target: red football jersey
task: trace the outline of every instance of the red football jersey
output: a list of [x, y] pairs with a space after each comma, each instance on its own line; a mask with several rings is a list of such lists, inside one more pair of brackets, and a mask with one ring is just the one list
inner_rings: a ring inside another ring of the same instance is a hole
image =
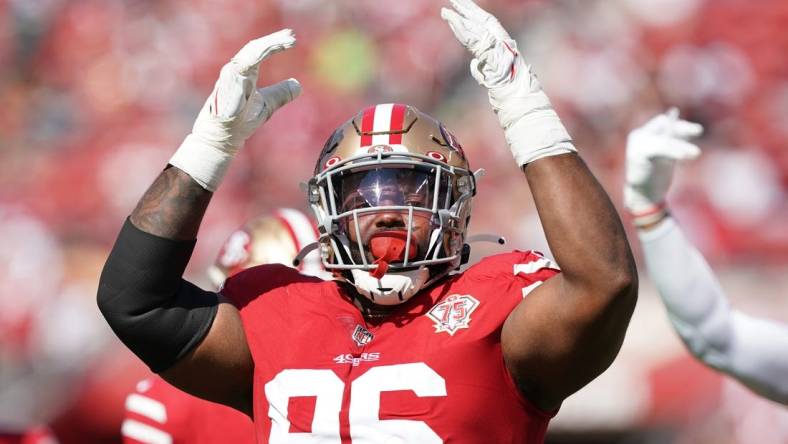
[[420, 293], [398, 307], [378, 325], [370, 325], [335, 282], [315, 282], [284, 266], [266, 265], [246, 270], [227, 281], [222, 293], [238, 304], [255, 365], [254, 386], [255, 429], [259, 443], [307, 442], [368, 444], [389, 443], [542, 443], [549, 420], [555, 413], [541, 412], [521, 396], [503, 362], [500, 336], [502, 325], [511, 311], [532, 289], [559, 272], [548, 259], [534, 252], [514, 252], [490, 257]]
[[251, 419], [234, 409], [197, 398], [179, 390], [157, 376], [153, 376], [138, 383], [135, 391], [128, 395], [125, 404], [124, 420], [121, 428], [124, 444], [211, 444], [228, 443], [251, 444], [255, 442], [255, 433]]

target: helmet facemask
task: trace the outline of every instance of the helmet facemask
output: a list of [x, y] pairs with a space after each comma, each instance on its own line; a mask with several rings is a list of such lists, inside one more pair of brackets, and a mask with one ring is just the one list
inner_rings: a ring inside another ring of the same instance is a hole
[[[326, 148], [318, 164], [318, 171], [309, 184], [309, 200], [318, 221], [323, 264], [326, 269], [337, 272], [354, 285], [360, 293], [379, 305], [395, 305], [403, 302], [434, 281], [459, 267], [475, 184], [474, 178], [463, 156], [433, 135], [433, 139], [416, 149], [404, 140], [399, 144], [352, 148], [349, 157], [336, 156], [338, 150]], [[445, 136], [445, 130], [435, 121], [409, 106], [409, 112], [418, 114], [438, 136]], [[446, 159], [453, 154], [455, 159], [450, 164]], [[336, 133], [329, 141], [336, 139]]]
[[[335, 270], [351, 270], [351, 275], [360, 276], [353, 270], [360, 270], [382, 282], [385, 275], [406, 273], [421, 282], [420, 287], [459, 266], [465, 227], [470, 209], [473, 177], [468, 170], [461, 171], [428, 158], [424, 159], [410, 154], [378, 153], [350, 159], [315, 178], [311, 186], [312, 206], [318, 216], [324, 250], [324, 267]], [[402, 302], [410, 296], [400, 293], [417, 291], [410, 288], [395, 288], [379, 281], [368, 296], [376, 303], [388, 305]], [[378, 275], [381, 267], [387, 267], [383, 276]]]

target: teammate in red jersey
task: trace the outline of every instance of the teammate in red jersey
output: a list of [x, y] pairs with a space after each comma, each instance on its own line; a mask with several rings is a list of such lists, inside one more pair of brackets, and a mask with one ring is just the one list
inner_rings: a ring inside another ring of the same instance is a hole
[[[219, 443], [250, 444], [254, 442], [254, 432], [251, 420], [245, 415], [231, 408], [197, 398], [175, 388], [156, 375], [139, 382], [134, 390], [126, 399], [122, 435], [124, 444], [153, 444], [162, 442], [200, 444]], [[209, 277], [217, 289], [222, 287], [226, 278], [247, 268], [263, 264], [277, 263], [290, 265], [302, 249], [317, 240], [315, 227], [306, 215], [295, 209], [281, 208], [271, 213], [255, 218], [230, 235], [223, 245], [215, 262], [208, 271]], [[299, 270], [303, 274], [327, 278], [316, 254], [309, 254], [301, 262]]]
[[471, 204], [476, 188], [475, 177], [456, 138], [439, 122], [410, 106], [391, 104], [368, 107], [339, 128], [329, 139], [319, 157], [307, 194], [318, 220], [321, 258], [337, 279], [327, 282], [303, 277], [287, 267], [273, 265], [251, 268], [229, 278], [220, 294], [202, 290], [181, 278], [191, 253], [202, 216], [232, 158], [260, 124], [301, 92], [295, 79], [257, 90], [255, 85], [261, 60], [296, 43], [289, 29], [250, 42], [226, 65], [189, 135], [126, 221], [102, 274], [98, 304], [114, 331], [150, 368], [184, 391], [237, 408], [254, 418], [258, 442], [421, 442], [543, 442], [547, 422], [565, 399], [600, 374], [617, 356], [636, 300], [637, 277], [629, 246], [612, 203], [579, 156], [555, 111], [512, 40], [496, 19], [469, 0], [454, 0], [442, 13], [460, 42], [472, 53], [471, 74], [486, 88], [513, 155], [528, 182], [550, 246], [561, 272], [540, 254], [518, 251], [486, 258], [460, 274]]

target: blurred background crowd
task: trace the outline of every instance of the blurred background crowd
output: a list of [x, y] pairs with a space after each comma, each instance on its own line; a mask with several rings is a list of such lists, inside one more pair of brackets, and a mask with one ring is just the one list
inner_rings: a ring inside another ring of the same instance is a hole
[[[303, 96], [277, 113], [246, 145], [209, 208], [187, 277], [207, 285], [205, 273], [225, 237], [249, 218], [280, 205], [306, 209], [299, 183], [310, 178], [319, 150], [334, 127], [368, 104], [394, 101], [412, 104], [444, 121], [463, 144], [473, 167], [487, 170], [476, 199], [471, 233], [492, 232], [506, 236], [511, 248], [548, 250], [524, 180], [517, 170], [483, 91], [468, 74], [468, 57], [439, 16], [440, 0], [48, 0], [0, 0], [0, 429], [12, 430], [34, 423], [49, 423], [63, 442], [117, 442], [124, 394], [147, 372], [114, 338], [94, 305], [98, 274], [121, 223], [185, 136], [223, 64], [248, 40], [288, 26], [296, 31], [298, 46], [263, 64], [262, 84], [296, 76], [304, 88]], [[788, 321], [788, 8], [786, 0], [486, 0], [478, 3], [501, 19], [536, 72], [583, 155], [616, 203], [620, 205], [626, 133], [654, 114], [679, 105], [683, 117], [705, 124], [702, 158], [683, 167], [670, 198], [678, 218], [720, 276], [734, 304], [748, 312]], [[788, 413], [691, 361], [672, 331], [648, 281], [643, 279], [640, 302], [621, 356], [607, 374], [568, 400], [551, 427], [550, 443], [788, 443]], [[501, 251], [495, 247], [477, 246], [473, 257]]]

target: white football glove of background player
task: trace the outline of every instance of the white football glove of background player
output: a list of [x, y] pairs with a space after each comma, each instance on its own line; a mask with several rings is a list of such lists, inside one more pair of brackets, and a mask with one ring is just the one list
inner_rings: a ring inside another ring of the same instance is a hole
[[292, 30], [285, 29], [248, 42], [223, 68], [213, 90], [199, 113], [192, 130], [168, 163], [188, 174], [206, 190], [216, 191], [232, 159], [249, 136], [279, 108], [296, 98], [301, 92], [300, 84], [294, 79], [289, 79], [264, 88], [257, 89], [260, 63], [269, 56], [294, 46], [296, 39]]
[[509, 35], [496, 18], [470, 0], [449, 0], [454, 9], [442, 8], [441, 15], [448, 23], [456, 37], [474, 55], [470, 65], [472, 77], [488, 89], [489, 100], [505, 133], [507, 142], [518, 165], [522, 166], [540, 158], [576, 151], [569, 135], [542, 89], [540, 83], [518, 52], [516, 43]]
[[624, 204], [633, 217], [633, 221], [636, 226], [648, 225], [661, 219], [666, 215], [665, 196], [670, 185], [676, 160], [695, 159], [700, 153], [700, 149], [688, 140], [702, 134], [704, 128], [699, 124], [679, 119], [679, 112], [677, 108], [672, 108], [665, 113], [658, 115], [639, 128], [632, 130], [628, 136], [626, 151], [626, 180], [624, 190]]

